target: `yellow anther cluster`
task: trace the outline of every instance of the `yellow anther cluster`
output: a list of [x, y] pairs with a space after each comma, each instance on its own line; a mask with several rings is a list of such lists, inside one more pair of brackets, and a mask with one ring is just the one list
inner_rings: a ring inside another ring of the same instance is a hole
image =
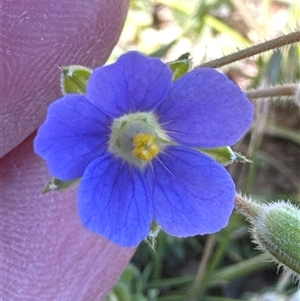
[[156, 142], [155, 138], [152, 134], [146, 133], [138, 133], [133, 137], [133, 141], [132, 142], [135, 147], [133, 150], [133, 154], [138, 158], [146, 161], [150, 161], [159, 153], [160, 149], [157, 143]]

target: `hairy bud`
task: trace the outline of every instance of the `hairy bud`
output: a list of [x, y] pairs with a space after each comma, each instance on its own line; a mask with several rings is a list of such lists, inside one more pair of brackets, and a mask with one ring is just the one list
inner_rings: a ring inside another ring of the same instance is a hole
[[236, 207], [238, 211], [248, 218], [252, 226], [252, 236], [254, 241], [262, 251], [268, 252], [274, 259], [278, 263], [285, 268], [290, 269], [296, 276], [300, 277], [300, 209], [289, 202], [280, 201], [263, 204], [258, 204], [238, 195], [236, 199]]

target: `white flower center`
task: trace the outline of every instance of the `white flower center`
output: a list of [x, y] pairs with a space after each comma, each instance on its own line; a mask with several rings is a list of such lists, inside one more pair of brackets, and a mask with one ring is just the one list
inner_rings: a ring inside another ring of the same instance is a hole
[[156, 116], [153, 113], [149, 112], [147, 113], [136, 113], [125, 115], [114, 120], [111, 129], [111, 135], [109, 141], [109, 151], [131, 163], [135, 164], [142, 168], [154, 158], [163, 150], [165, 146], [171, 142], [165, 133], [158, 124]]

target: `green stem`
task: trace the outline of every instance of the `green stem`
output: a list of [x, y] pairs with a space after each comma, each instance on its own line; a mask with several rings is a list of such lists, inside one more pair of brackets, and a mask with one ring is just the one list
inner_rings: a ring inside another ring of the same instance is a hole
[[[227, 283], [233, 280], [256, 272], [274, 266], [270, 256], [264, 253], [254, 257], [250, 259], [246, 259], [243, 261], [221, 269], [218, 272], [214, 273], [208, 284], [207, 282], [208, 287], [217, 287], [222, 286]], [[191, 281], [195, 279], [194, 275], [190, 275], [188, 276], [178, 277], [167, 279], [161, 279], [149, 282], [147, 285], [147, 289], [169, 289], [173, 287], [176, 287], [190, 283]]]
[[221, 286], [235, 279], [238, 279], [245, 276], [267, 268], [268, 267], [272, 267], [273, 265], [270, 255], [266, 254], [261, 254], [249, 259], [245, 260], [239, 263], [221, 269], [213, 275], [213, 279], [209, 283], [209, 287]]
[[195, 280], [190, 290], [187, 295], [187, 300], [191, 301], [195, 301], [199, 299], [198, 298], [199, 294], [202, 289], [202, 285], [205, 275], [206, 270], [209, 260], [210, 257], [213, 252], [213, 250], [215, 243], [216, 239], [216, 235], [215, 234], [213, 235], [209, 235], [207, 240], [205, 246], [203, 254], [200, 265], [199, 265]]

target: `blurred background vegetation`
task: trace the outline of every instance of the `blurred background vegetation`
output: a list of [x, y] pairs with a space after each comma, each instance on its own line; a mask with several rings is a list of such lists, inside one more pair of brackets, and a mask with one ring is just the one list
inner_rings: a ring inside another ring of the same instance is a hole
[[[243, 217], [234, 213], [228, 226], [218, 234], [178, 239], [160, 232], [154, 251], [145, 242], [139, 246], [133, 259], [105, 301], [170, 301], [189, 300], [212, 301], [300, 301], [300, 292], [296, 293], [298, 285], [290, 275], [277, 268], [266, 256], [255, 249], [250, 237], [247, 223]], [[137, 50], [149, 55], [161, 57], [166, 62], [173, 61], [186, 52], [191, 53], [193, 67], [264, 41], [299, 29], [300, 21], [300, 0], [275, 1], [263, 0], [133, 0], [122, 35], [109, 60], [113, 61], [122, 54], [130, 50]], [[300, 206], [300, 104], [295, 104], [293, 97], [279, 97], [253, 99], [256, 107], [256, 117], [252, 127], [244, 139], [234, 146], [234, 150], [241, 152], [253, 161], [252, 165], [235, 163], [228, 167], [237, 185], [237, 189], [263, 202], [279, 199], [290, 200]], [[271, 51], [219, 68], [245, 91], [288, 83], [299, 83], [300, 75], [300, 46], [296, 44]]]

